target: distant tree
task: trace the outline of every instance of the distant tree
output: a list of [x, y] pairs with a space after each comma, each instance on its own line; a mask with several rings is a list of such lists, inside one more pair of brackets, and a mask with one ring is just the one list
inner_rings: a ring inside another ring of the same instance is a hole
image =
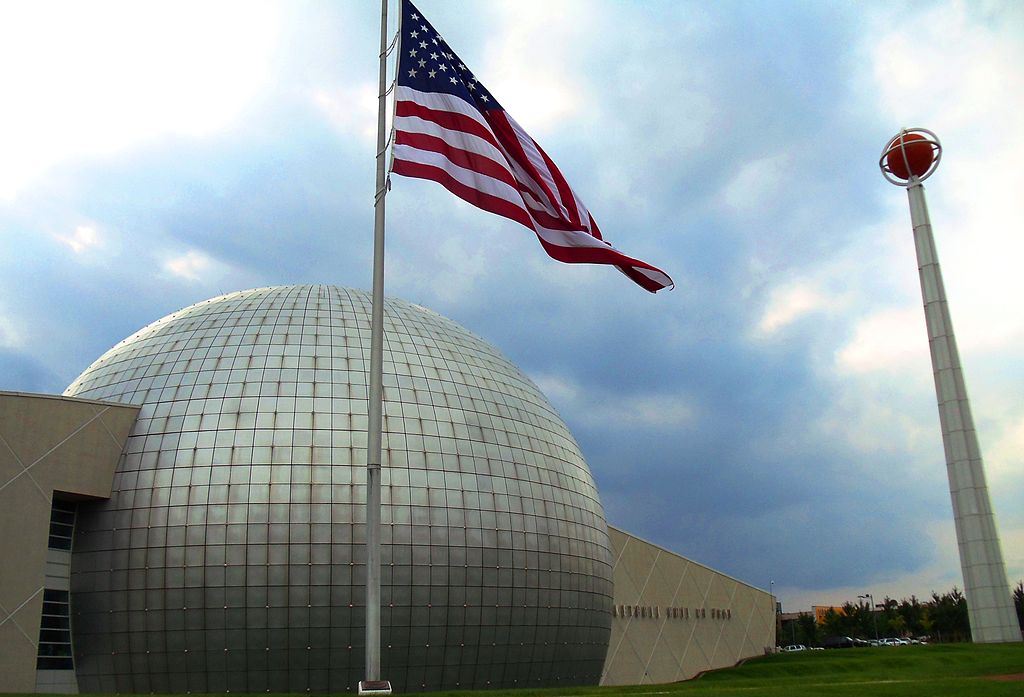
[[904, 637], [909, 635], [909, 628], [904, 618], [900, 614], [895, 614], [894, 616], [886, 618], [885, 623], [885, 632], [886, 636], [899, 637]]
[[[932, 591], [931, 599], [922, 602], [915, 596], [900, 601], [887, 597], [874, 608], [863, 602], [843, 604], [841, 612], [829, 609], [819, 627], [811, 614], [801, 613], [795, 619], [786, 622], [779, 636], [780, 643], [802, 643], [809, 646], [820, 645], [822, 637], [837, 636], [848, 636], [856, 638], [873, 638], [877, 636], [929, 636], [937, 642], [971, 642], [971, 634], [966, 598], [956, 586], [949, 592], [941, 594]], [[1013, 598], [1019, 623], [1024, 632], [1024, 580], [1020, 580], [1013, 589]]]
[[907, 631], [913, 636], [919, 636], [928, 632], [924, 628], [925, 609], [917, 598], [912, 595], [909, 600], [904, 598], [900, 603], [898, 609], [898, 613], [903, 620]]
[[825, 614], [821, 628], [823, 635], [828, 636], [841, 635], [843, 622], [840, 614], [831, 608]]
[[821, 635], [814, 616], [808, 613], [801, 613], [794, 619], [788, 619], [782, 622], [777, 638], [779, 646], [791, 644], [802, 644], [808, 646], [815, 646], [820, 644]]
[[797, 631], [801, 638], [799, 642], [808, 646], [818, 646], [821, 642], [820, 629], [813, 614], [801, 613], [797, 619]]
[[929, 612], [929, 608], [926, 604], [922, 604], [922, 615], [920, 621], [920, 635], [929, 636], [929, 637], [933, 636], [934, 625]]
[[840, 613], [830, 607], [826, 614], [821, 629], [824, 636], [855, 636], [855, 626], [856, 618], [850, 612], [856, 612], [855, 606], [850, 603], [845, 603]]
[[954, 587], [951, 592], [940, 595], [932, 592], [932, 599], [928, 604], [929, 617], [932, 627], [932, 636], [939, 641], [944, 642], [970, 641], [971, 638], [966, 599], [958, 588]]
[[876, 610], [866, 603], [857, 603], [852, 612], [852, 615], [855, 619], [854, 632], [853, 636], [861, 639], [871, 638], [875, 638], [877, 633], [876, 628], [877, 619], [875, 615]]
[[1024, 580], [1020, 580], [1013, 590], [1013, 598], [1017, 616], [1020, 627], [1024, 632]]
[[777, 645], [783, 646], [800, 643], [800, 639], [797, 635], [798, 624], [795, 618], [793, 619], [781, 619], [777, 635]]
[[896, 600], [886, 596], [880, 605], [875, 611], [879, 614], [878, 620], [881, 632], [886, 636], [903, 636], [905, 629], [905, 623], [898, 613], [899, 604]]
[[855, 638], [863, 638], [874, 637], [874, 628], [872, 611], [867, 604], [846, 602], [842, 607], [840, 612], [830, 609], [826, 614], [821, 630], [823, 636], [847, 636]]
[[846, 629], [843, 636], [849, 636], [857, 638], [863, 638], [867, 636], [865, 633], [865, 623], [867, 613], [866, 608], [863, 604], [845, 603], [843, 607], [845, 615]]

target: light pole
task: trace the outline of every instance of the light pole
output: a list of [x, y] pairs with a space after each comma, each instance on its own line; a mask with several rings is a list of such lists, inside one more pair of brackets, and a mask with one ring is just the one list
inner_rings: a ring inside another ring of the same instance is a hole
[[889, 140], [878, 163], [884, 176], [890, 183], [907, 188], [942, 435], [956, 532], [972, 639], [979, 643], [1020, 642], [1022, 636], [1012, 601], [987, 485], [982, 457], [970, 407], [934, 240], [922, 182], [934, 173], [941, 158], [942, 147], [935, 133], [922, 128], [905, 129]]
[[778, 649], [778, 645], [782, 638], [779, 636], [781, 627], [780, 620], [779, 607], [774, 595], [774, 580], [770, 578], [770, 593], [773, 610], [775, 637], [773, 641], [776, 650]]
[[862, 595], [858, 595], [858, 599], [868, 599], [870, 603], [869, 606], [871, 612], [873, 623], [875, 638], [876, 642], [878, 641], [877, 616], [875, 610], [873, 595], [869, 593]]

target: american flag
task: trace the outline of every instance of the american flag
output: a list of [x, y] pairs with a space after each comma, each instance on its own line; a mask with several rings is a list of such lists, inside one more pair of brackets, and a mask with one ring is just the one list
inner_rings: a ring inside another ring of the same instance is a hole
[[644, 289], [653, 292], [675, 285], [669, 276], [652, 265], [621, 253], [603, 239], [596, 222], [550, 158], [502, 107], [409, 0], [402, 0], [392, 171], [397, 174], [436, 181], [458, 197], [479, 208], [509, 218], [534, 231], [549, 257], [568, 263], [613, 264]]

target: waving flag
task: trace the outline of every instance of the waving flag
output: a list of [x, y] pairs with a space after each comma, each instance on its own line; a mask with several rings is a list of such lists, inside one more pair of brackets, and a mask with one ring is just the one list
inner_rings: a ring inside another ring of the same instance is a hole
[[593, 263], [614, 265], [644, 289], [654, 292], [674, 285], [670, 277], [656, 267], [621, 253], [603, 239], [596, 222], [550, 158], [501, 106], [458, 57], [410, 1], [402, 0], [401, 35], [396, 93], [395, 134], [392, 171], [400, 175], [436, 181], [458, 197], [479, 208], [509, 218], [534, 231], [549, 257], [568, 263]]

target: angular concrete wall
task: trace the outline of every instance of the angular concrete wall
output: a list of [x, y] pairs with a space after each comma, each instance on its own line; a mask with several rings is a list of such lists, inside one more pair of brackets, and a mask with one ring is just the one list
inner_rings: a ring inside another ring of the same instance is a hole
[[36, 690], [36, 659], [47, 561], [50, 512], [54, 491], [85, 498], [109, 498], [113, 473], [140, 408], [127, 405], [42, 395], [0, 392], [0, 565], [0, 692], [32, 692]]
[[610, 644], [601, 681], [601, 685], [626, 685], [664, 683], [688, 679], [705, 670], [730, 666], [745, 658], [761, 655], [775, 644], [774, 604], [771, 595], [615, 528], [608, 527], [614, 560], [614, 616]]

